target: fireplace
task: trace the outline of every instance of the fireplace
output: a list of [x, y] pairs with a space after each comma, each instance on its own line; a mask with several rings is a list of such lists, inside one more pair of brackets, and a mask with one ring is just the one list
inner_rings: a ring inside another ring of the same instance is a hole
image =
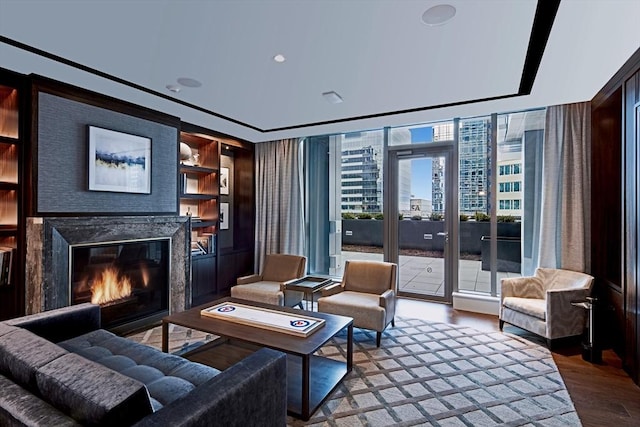
[[71, 255], [70, 259], [69, 280], [71, 287], [70, 297], [72, 305], [87, 302], [101, 305], [102, 327], [110, 328], [158, 314], [168, 314], [169, 277], [170, 265], [170, 240], [165, 238], [156, 239], [74, 245], [70, 246]]
[[121, 333], [144, 327], [156, 323], [167, 314], [184, 310], [191, 306], [189, 217], [171, 216], [121, 216], [117, 217], [61, 217], [27, 218], [26, 290], [25, 312], [29, 314], [89, 301], [98, 293], [97, 282], [103, 279], [110, 280], [109, 276], [117, 282], [115, 288], [131, 288], [130, 292], [123, 291], [121, 297], [96, 298], [92, 301], [101, 304], [102, 323], [105, 328]]

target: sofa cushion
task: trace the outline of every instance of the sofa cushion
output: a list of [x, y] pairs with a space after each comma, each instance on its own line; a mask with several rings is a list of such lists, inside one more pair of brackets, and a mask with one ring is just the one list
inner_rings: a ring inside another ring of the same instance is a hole
[[19, 328], [12, 326], [4, 322], [0, 322], [0, 336], [2, 336], [10, 332], [12, 332]]
[[165, 353], [155, 348], [144, 345], [103, 330], [97, 330], [87, 334], [59, 343], [63, 348], [83, 356], [141, 382], [147, 386], [154, 410], [157, 410], [190, 392], [196, 387], [216, 376], [220, 371], [214, 368], [190, 361], [181, 357]]
[[546, 300], [542, 299], [523, 298], [515, 297], [506, 297], [503, 301], [503, 306], [518, 312], [522, 313], [544, 320], [546, 319]]
[[36, 389], [35, 375], [37, 369], [67, 353], [67, 351], [57, 345], [22, 328], [16, 328], [0, 337], [0, 373], [6, 375], [24, 387], [32, 391]]
[[52, 361], [38, 369], [36, 375], [38, 390], [44, 399], [82, 424], [95, 426], [102, 425], [130, 425], [153, 412], [147, 390], [143, 384], [92, 361], [88, 360], [77, 354], [69, 353]]
[[65, 427], [71, 427], [82, 426], [78, 422], [68, 416], [27, 390], [23, 388], [4, 376], [0, 375], [0, 406], [0, 425], [4, 426], [21, 425], [35, 425]]

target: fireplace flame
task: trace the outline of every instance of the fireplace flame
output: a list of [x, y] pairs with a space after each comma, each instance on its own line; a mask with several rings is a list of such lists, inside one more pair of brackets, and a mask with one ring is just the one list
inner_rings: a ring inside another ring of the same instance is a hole
[[118, 271], [116, 268], [110, 267], [102, 271], [100, 278], [94, 281], [91, 287], [92, 294], [91, 301], [94, 304], [103, 304], [130, 296], [132, 287], [129, 278], [125, 276], [119, 279]]

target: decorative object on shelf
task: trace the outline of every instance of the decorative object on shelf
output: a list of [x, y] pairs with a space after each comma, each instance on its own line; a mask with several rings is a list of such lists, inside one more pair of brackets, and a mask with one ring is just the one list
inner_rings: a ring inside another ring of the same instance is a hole
[[194, 153], [192, 156], [192, 162], [194, 166], [199, 166], [200, 164], [199, 160], [200, 154], [198, 153]]
[[227, 203], [221, 203], [220, 206], [220, 228], [221, 230], [225, 230], [229, 229], [229, 222], [228, 218], [229, 212], [229, 204]]
[[223, 166], [220, 170], [220, 194], [223, 195], [228, 195], [229, 193], [229, 169], [224, 167]]
[[181, 163], [185, 161], [186, 160], [190, 160], [192, 156], [192, 152], [191, 147], [187, 144], [181, 141], [180, 146], [180, 159]]
[[151, 194], [151, 138], [133, 135], [92, 126], [89, 126], [89, 159], [88, 163], [89, 175], [89, 191], [100, 191]]

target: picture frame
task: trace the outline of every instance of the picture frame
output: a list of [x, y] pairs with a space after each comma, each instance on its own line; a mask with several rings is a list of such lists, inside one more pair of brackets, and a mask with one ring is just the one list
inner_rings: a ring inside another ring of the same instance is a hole
[[124, 133], [94, 126], [88, 126], [89, 141], [88, 154], [88, 191], [98, 191], [143, 194], [151, 194], [151, 138]]
[[229, 204], [227, 203], [221, 203], [220, 206], [220, 215], [219, 219], [220, 227], [221, 230], [225, 230], [229, 229], [229, 217], [228, 219], [229, 211]]
[[223, 195], [228, 195], [229, 193], [229, 168], [223, 167], [220, 170], [220, 194]]

